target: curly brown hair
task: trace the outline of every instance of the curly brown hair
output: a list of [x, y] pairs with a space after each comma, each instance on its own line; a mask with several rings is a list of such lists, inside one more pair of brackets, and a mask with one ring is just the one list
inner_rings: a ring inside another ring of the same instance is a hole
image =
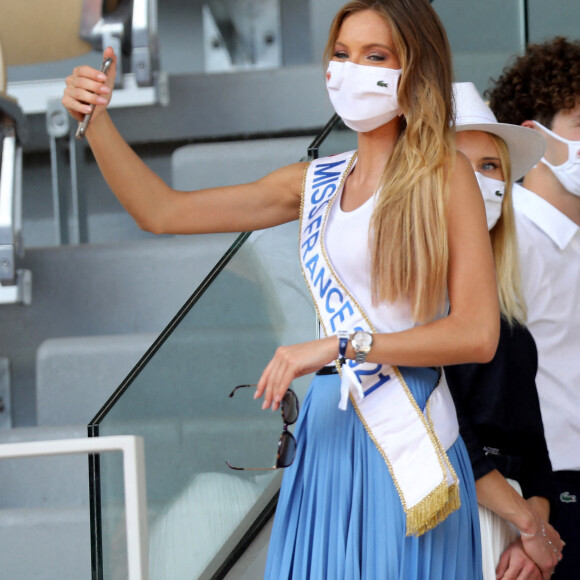
[[506, 66], [498, 80], [491, 79], [495, 86], [485, 92], [485, 96], [489, 99], [491, 108], [500, 122], [510, 123], [519, 125], [526, 120], [535, 120], [551, 129], [553, 117], [560, 111], [574, 108], [580, 99], [580, 41], [570, 41], [563, 37], [557, 37], [541, 44], [529, 44], [524, 55], [516, 58], [512, 66]]

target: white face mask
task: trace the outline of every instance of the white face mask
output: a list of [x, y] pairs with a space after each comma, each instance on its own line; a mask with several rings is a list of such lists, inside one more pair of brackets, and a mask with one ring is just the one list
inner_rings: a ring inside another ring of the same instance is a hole
[[484, 201], [486, 213], [488, 230], [489, 231], [493, 228], [501, 216], [503, 199], [505, 191], [505, 182], [491, 178], [475, 171], [475, 173]]
[[389, 68], [361, 65], [347, 61], [342, 62], [330, 61], [327, 72], [327, 88], [331, 102], [336, 112], [348, 127], [358, 132], [366, 132], [371, 131], [387, 123], [402, 113], [398, 105], [397, 96], [397, 87], [402, 71]]
[[557, 140], [567, 145], [568, 149], [568, 158], [563, 164], [556, 166], [547, 161], [545, 157], [540, 160], [551, 169], [555, 176], [565, 189], [576, 196], [580, 196], [580, 141], [574, 141], [563, 138], [540, 124], [536, 121], [533, 122], [540, 127], [540, 128]]

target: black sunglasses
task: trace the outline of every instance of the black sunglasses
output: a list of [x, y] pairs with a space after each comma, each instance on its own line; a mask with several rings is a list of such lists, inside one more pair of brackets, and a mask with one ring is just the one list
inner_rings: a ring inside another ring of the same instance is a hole
[[[259, 468], [236, 467], [225, 461], [229, 468], [235, 470], [274, 470], [289, 467], [295, 459], [296, 451], [296, 441], [292, 433], [288, 431], [288, 426], [294, 424], [298, 418], [299, 408], [298, 396], [289, 388], [283, 398], [280, 406], [283, 423], [283, 429], [278, 444], [276, 463], [274, 467]], [[236, 391], [241, 388], [255, 387], [258, 385], [239, 385], [228, 395], [231, 399]]]

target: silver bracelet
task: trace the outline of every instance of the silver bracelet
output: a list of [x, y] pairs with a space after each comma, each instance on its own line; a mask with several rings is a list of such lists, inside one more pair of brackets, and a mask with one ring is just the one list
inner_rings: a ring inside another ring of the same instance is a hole
[[523, 532], [523, 531], [518, 529], [518, 533], [519, 532], [521, 536], [529, 538], [540, 536], [541, 533], [544, 537], [546, 537], [544, 524], [542, 520], [541, 521], [541, 529], [537, 532], [533, 534]]
[[548, 537], [545, 530], [545, 526], [543, 521], [541, 521], [541, 529], [538, 533], [532, 534], [526, 533], [520, 530], [518, 530], [521, 536], [529, 538], [535, 537], [541, 534], [553, 551], [553, 552], [557, 554], [557, 549], [552, 542]]
[[558, 550], [557, 549], [554, 545], [552, 541], [550, 540], [545, 532], [545, 529], [543, 521], [542, 524], [542, 532], [544, 537], [546, 541], [553, 551], [553, 552], [557, 554]]

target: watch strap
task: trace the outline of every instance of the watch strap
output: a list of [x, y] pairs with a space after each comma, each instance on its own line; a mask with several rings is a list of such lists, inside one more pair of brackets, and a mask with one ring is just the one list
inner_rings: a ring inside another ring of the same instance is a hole
[[338, 359], [341, 365], [345, 363], [346, 357], [346, 349], [348, 345], [349, 335], [348, 331], [344, 330], [341, 330], [337, 332], [338, 341], [339, 339]]
[[366, 357], [368, 353], [364, 351], [356, 351], [355, 361], [357, 364], [361, 364], [365, 362], [366, 361]]

